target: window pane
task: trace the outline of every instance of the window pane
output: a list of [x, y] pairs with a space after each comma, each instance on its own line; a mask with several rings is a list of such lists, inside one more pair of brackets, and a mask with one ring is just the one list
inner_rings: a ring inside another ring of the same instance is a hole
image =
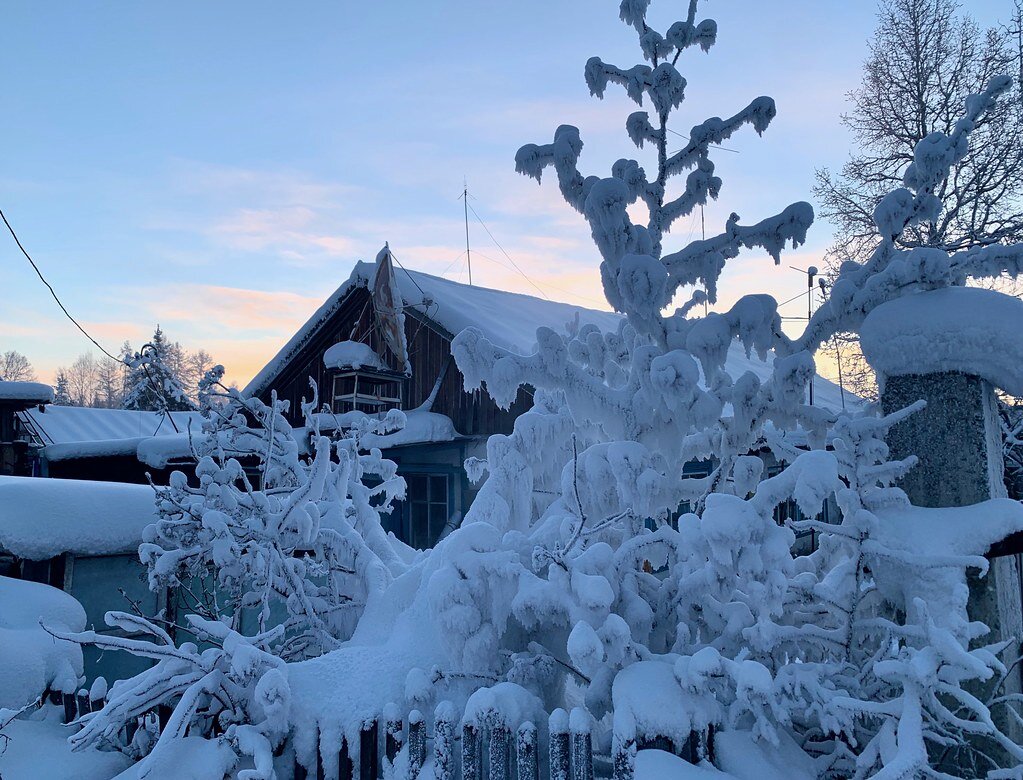
[[429, 500], [434, 502], [447, 501], [447, 475], [430, 475], [430, 496]]
[[429, 543], [431, 546], [436, 543], [448, 519], [447, 508], [446, 504], [441, 504], [431, 503], [429, 506]]
[[428, 500], [427, 493], [427, 477], [424, 475], [406, 475], [407, 492], [406, 497], [409, 502], [425, 502]]
[[410, 543], [414, 548], [423, 549], [431, 545], [431, 541], [429, 534], [427, 510], [427, 505], [422, 503], [413, 503], [410, 507]]

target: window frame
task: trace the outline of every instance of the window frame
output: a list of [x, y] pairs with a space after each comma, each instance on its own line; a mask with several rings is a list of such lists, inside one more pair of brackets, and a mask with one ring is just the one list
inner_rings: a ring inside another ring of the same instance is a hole
[[[402, 409], [403, 376], [399, 374], [361, 369], [342, 369], [333, 374], [331, 382], [331, 408], [335, 414], [342, 414], [352, 411], [361, 411], [367, 414], [375, 414], [380, 415], [392, 409]], [[351, 392], [339, 392], [338, 385], [348, 379], [352, 380]], [[375, 387], [379, 388], [376, 392], [364, 393], [360, 391], [360, 378], [364, 387]], [[387, 387], [392, 388], [392, 394], [384, 394]]]

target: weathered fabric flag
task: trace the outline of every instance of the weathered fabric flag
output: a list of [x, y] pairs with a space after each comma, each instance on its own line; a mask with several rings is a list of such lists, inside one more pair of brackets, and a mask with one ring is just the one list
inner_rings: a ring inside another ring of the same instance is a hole
[[395, 280], [393, 264], [388, 245], [386, 244], [376, 257], [377, 267], [373, 283], [372, 296], [377, 325], [380, 329], [384, 342], [389, 350], [396, 356], [406, 375], [411, 375], [404, 325], [403, 302]]

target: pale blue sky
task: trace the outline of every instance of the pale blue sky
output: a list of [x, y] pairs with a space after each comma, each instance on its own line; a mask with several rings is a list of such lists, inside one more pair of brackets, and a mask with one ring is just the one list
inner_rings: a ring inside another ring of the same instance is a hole
[[[613, 88], [604, 102], [588, 97], [582, 67], [593, 54], [626, 67], [640, 61], [633, 32], [618, 21], [616, 0], [561, 0], [390, 2], [50, 2], [7, 0], [0, 35], [4, 116], [0, 154], [0, 204], [70, 309], [111, 349], [127, 338], [139, 344], [159, 321], [171, 337], [192, 348], [205, 346], [243, 384], [348, 273], [356, 260], [371, 258], [386, 239], [406, 266], [465, 279], [461, 189], [464, 176], [475, 199], [471, 202], [509, 254], [551, 297], [591, 306], [600, 301], [597, 260], [582, 219], [561, 202], [552, 181], [542, 187], [514, 173], [513, 154], [523, 142], [547, 142], [561, 122], [582, 128], [584, 171], [604, 174], [617, 157], [645, 159], [623, 134], [624, 117], [636, 107]], [[855, 86], [874, 21], [872, 1], [704, 2], [701, 15], [719, 20], [719, 42], [709, 55], [691, 51], [679, 62], [690, 88], [675, 128], [682, 132], [708, 116], [730, 114], [761, 93], [775, 97], [780, 114], [762, 139], [746, 131], [715, 158], [724, 183], [720, 201], [706, 212], [708, 233], [717, 231], [733, 209], [751, 223], [797, 200], [810, 200], [814, 167], [841, 165], [851, 143], [838, 121], [846, 92]], [[0, 236], [0, 350], [15, 348], [29, 355], [43, 380], [90, 346], [61, 315], [12, 243]], [[767, 290], [782, 299], [798, 293], [803, 283], [797, 273], [751, 253], [729, 268], [721, 291], [726, 302], [747, 292]], [[474, 281], [489, 286], [531, 292], [479, 226], [473, 220]], [[829, 242], [829, 226], [819, 221], [807, 247], [787, 259], [797, 266], [815, 262]], [[966, 5], [985, 24], [1007, 13], [1009, 0], [974, 0]], [[663, 21], [686, 4], [654, 0], [652, 19]], [[692, 220], [676, 228], [670, 248], [700, 230]]]

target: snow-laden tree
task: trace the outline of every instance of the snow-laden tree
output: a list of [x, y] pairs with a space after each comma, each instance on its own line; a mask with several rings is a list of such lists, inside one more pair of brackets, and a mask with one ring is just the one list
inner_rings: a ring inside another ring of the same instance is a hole
[[[375, 452], [363, 453], [359, 442], [365, 435], [399, 429], [405, 420], [399, 411], [381, 420], [364, 418], [336, 442], [313, 432], [311, 462], [308, 466], [299, 458], [299, 446], [276, 398], [268, 405], [222, 385], [223, 367], [216, 366], [200, 385], [204, 416], [203, 429], [193, 440], [198, 486], [189, 485], [184, 473], [174, 472], [167, 488], [156, 488], [159, 521], [148, 529], [139, 555], [149, 571], [151, 589], [181, 588], [188, 605], [210, 620], [229, 616], [232, 627], [240, 631], [248, 617], [262, 634], [282, 620], [285, 630], [276, 653], [287, 660], [321, 654], [349, 635], [369, 593], [383, 587], [396, 557], [380, 525], [380, 514], [390, 512], [393, 500], [404, 495], [404, 480], [395, 476], [396, 466]], [[271, 609], [276, 605], [287, 610], [274, 621]], [[372, 478], [377, 484], [372, 489], [365, 484]], [[306, 412], [315, 408], [315, 397]]]
[[182, 383], [180, 372], [175, 370], [174, 362], [179, 362], [176, 357], [180, 351], [180, 345], [169, 343], [158, 325], [151, 341], [137, 352], [124, 354], [123, 359], [129, 370], [121, 407], [126, 409], [163, 412], [195, 410], [195, 405], [190, 399]]
[[[698, 304], [715, 298], [721, 268], [743, 248], [762, 247], [777, 260], [785, 242], [802, 242], [813, 211], [800, 203], [747, 228], [733, 214], [721, 234], [668, 253], [662, 249], [670, 223], [720, 191], [709, 150], [747, 123], [762, 131], [774, 112], [769, 98], [759, 98], [728, 120], [714, 118], [692, 128], [688, 148], [668, 156], [665, 129], [683, 97], [684, 81], [674, 66], [685, 47], [714, 43], [715, 23], [697, 20], [694, 1], [687, 19], [660, 33], [646, 19], [647, 3], [624, 0], [621, 19], [636, 28], [647, 63], [624, 69], [591, 58], [586, 67], [587, 84], [599, 97], [611, 82], [656, 111], [630, 114], [625, 128], [636, 145], [654, 144], [658, 174], [649, 178], [636, 161], [618, 160], [610, 178], [583, 177], [577, 166], [582, 147], [577, 129], [562, 125], [551, 144], [521, 148], [517, 169], [536, 178], [553, 166], [563, 196], [590, 222], [608, 301], [628, 318], [615, 334], [584, 328], [567, 336], [541, 328], [533, 356], [512, 355], [470, 328], [455, 339], [454, 352], [468, 388], [482, 387], [505, 406], [523, 384], [538, 389], [535, 409], [519, 418], [512, 435], [491, 437], [486, 461], [469, 464], [489, 476], [465, 521], [495, 525], [503, 543], [461, 554], [455, 567], [465, 575], [434, 601], [463, 671], [512, 679], [550, 692], [552, 668], [567, 668], [596, 716], [615, 707], [616, 742], [626, 755], [638, 735], [613, 693], [616, 674], [637, 661], [667, 661], [687, 694], [703, 701], [693, 725], [748, 728], [771, 742], [785, 729], [835, 772], [896, 777], [933, 773], [931, 762], [948, 770], [942, 753], [954, 747], [972, 756], [958, 767], [993, 768], [967, 735], [984, 735], [1015, 761], [1021, 754], [968, 687], [1006, 672], [993, 648], [969, 648], [985, 630], [966, 616], [965, 568], [987, 564], [971, 554], [942, 556], [879, 533], [875, 513], [886, 510], [886, 529], [912, 508], [891, 482], [910, 464], [887, 464], [883, 435], [895, 419], [838, 419], [804, 404], [804, 389], [814, 370], [812, 353], [838, 332], [856, 331], [869, 310], [894, 297], [978, 278], [1020, 274], [1021, 247], [997, 244], [961, 249], [898, 245], [905, 229], [937, 219], [948, 173], [969, 151], [969, 137], [1011, 84], [996, 76], [960, 107], [965, 112], [946, 133], [933, 132], [918, 142], [902, 186], [884, 196], [873, 213], [876, 249], [864, 264], [845, 263], [826, 302], [797, 337], [783, 335], [773, 298], [747, 295], [726, 312], [699, 316]], [[790, 498], [811, 518], [831, 499], [843, 512], [839, 527], [803, 521], [825, 535], [818, 553], [794, 558], [792, 532], [774, 521], [774, 507]], [[736, 340], [747, 350], [774, 351], [774, 377], [730, 376], [725, 361]], [[682, 465], [697, 458], [711, 459], [715, 468], [706, 479], [684, 479]], [[639, 200], [649, 209], [648, 224], [634, 225], [625, 208]], [[760, 450], [787, 466], [766, 480]], [[668, 199], [666, 184], [686, 173], [684, 193]], [[695, 508], [672, 528], [668, 521], [683, 500]], [[495, 592], [512, 594], [495, 615]], [[833, 452], [822, 450], [828, 428]], [[667, 309], [683, 289], [680, 308]]]
[[[821, 169], [815, 193], [821, 202], [822, 215], [837, 224], [836, 244], [829, 253], [839, 264], [846, 259], [863, 260], [878, 243], [872, 213], [880, 199], [899, 184], [903, 172], [913, 162], [916, 144], [933, 132], [952, 133], [968, 95], [982, 91], [993, 76], [1019, 70], [1008, 29], [982, 29], [952, 0], [887, 0], [879, 10], [877, 27], [869, 48], [861, 85], [850, 94], [850, 111], [843, 119], [857, 146], [838, 176]], [[936, 192], [943, 205], [936, 219], [909, 226], [898, 239], [899, 246], [939, 246], [952, 250], [998, 242], [1023, 240], [1023, 107], [1018, 98], [1002, 100], [977, 121], [970, 151], [951, 170]]]
[[[637, 162], [621, 160], [608, 178], [583, 177], [577, 167], [581, 145], [575, 128], [559, 127], [552, 144], [520, 149], [517, 166], [536, 177], [553, 165], [563, 194], [591, 223], [608, 300], [627, 317], [616, 331], [539, 329], [534, 355], [510, 354], [469, 328], [452, 346], [467, 385], [509, 405], [522, 384], [534, 390], [534, 407], [516, 420], [512, 433], [489, 438], [486, 458], [465, 464], [483, 484], [461, 526], [428, 552], [390, 557], [368, 489], [339, 474], [355, 461], [314, 431], [313, 461], [307, 475], [294, 476], [292, 445], [274, 440], [278, 410], [247, 407], [205, 434], [208, 446], [232, 452], [255, 425], [267, 468], [263, 484], [247, 484], [241, 461], [202, 460], [199, 489], [177, 482], [160, 498], [164, 519], [146, 548], [158, 576], [202, 579], [202, 562], [254, 597], [240, 605], [261, 616], [287, 577], [267, 587], [286, 550], [297, 551], [334, 511], [359, 538], [373, 569], [348, 564], [366, 590], [356, 635], [348, 643], [310, 603], [336, 606], [330, 581], [320, 578], [287, 592], [286, 628], [269, 641], [274, 650], [335, 646], [328, 654], [286, 666], [297, 756], [307, 762], [316, 754], [316, 733], [357, 745], [360, 728], [392, 702], [446, 715], [436, 733], [450, 733], [450, 700], [490, 720], [570, 707], [582, 698], [595, 719], [596, 742], [627, 771], [639, 741], [663, 735], [678, 741], [709, 726], [750, 733], [752, 739], [796, 745], [824, 776], [912, 777], [1017, 764], [1022, 753], [992, 721], [991, 708], [1019, 705], [1007, 697], [978, 700], [971, 686], [1007, 673], [994, 648], [974, 646], [985, 630], [966, 616], [966, 568], [982, 569], [992, 527], [987, 516], [970, 515], [966, 534], [928, 533], [942, 518], [920, 515], [891, 484], [911, 463], [891, 463], [882, 437], [904, 412], [885, 418], [834, 415], [803, 403], [816, 348], [841, 330], [856, 330], [869, 310], [894, 297], [984, 274], [1019, 273], [1023, 250], [999, 245], [956, 252], [896, 245], [904, 228], [936, 214], [938, 186], [967, 151], [969, 134], [1009, 83], [999, 78], [969, 100], [953, 131], [921, 140], [902, 186], [883, 198], [874, 215], [879, 247], [866, 263], [844, 265], [829, 300], [798, 337], [786, 337], [770, 296], [746, 296], [725, 312], [699, 316], [702, 300], [713, 300], [724, 263], [744, 249], [761, 248], [776, 258], [786, 242], [802, 242], [813, 213], [798, 203], [751, 226], [730, 217], [721, 234], [666, 253], [670, 224], [721, 189], [710, 159], [711, 148], [747, 124], [762, 131], [775, 111], [769, 98], [759, 98], [728, 120], [713, 118], [693, 127], [687, 149], [667, 155], [666, 128], [682, 101], [684, 82], [675, 65], [687, 48], [712, 46], [717, 28], [690, 4], [688, 16], [662, 33], [649, 26], [643, 0], [624, 0], [620, 15], [637, 33], [647, 63], [623, 69], [590, 59], [586, 80], [598, 95], [611, 82], [656, 113], [636, 112], [626, 121], [630, 138], [657, 151], [657, 175], [649, 179]], [[774, 353], [772, 378], [728, 372], [728, 352], [743, 349]], [[686, 700], [682, 716], [650, 707], [651, 678]], [[813, 554], [796, 555], [794, 531], [813, 528], [823, 539]], [[247, 556], [246, 537], [240, 529], [273, 529], [259, 555]], [[686, 480], [683, 465], [700, 457], [713, 463], [709, 477]], [[774, 509], [791, 500], [806, 519], [779, 525]], [[625, 208], [639, 199], [648, 207], [647, 224], [634, 224]], [[164, 677], [136, 678], [124, 692], [171, 684]], [[1007, 501], [984, 509], [1019, 521], [1019, 506]], [[827, 502], [841, 509], [840, 523], [813, 520]], [[977, 736], [997, 746], [1008, 759], [981, 755]], [[668, 184], [685, 175], [683, 193], [669, 197]], [[263, 716], [253, 708], [244, 717], [258, 728]], [[178, 703], [194, 722], [203, 710]], [[205, 687], [188, 697], [215, 698]]]
[[[384, 533], [380, 519], [404, 493], [404, 480], [396, 476], [396, 465], [363, 444], [366, 438], [403, 428], [405, 415], [394, 410], [381, 419], [358, 415], [332, 438], [321, 434], [315, 399], [303, 406], [310, 434], [308, 458], [285, 417], [286, 403], [273, 398], [269, 405], [222, 385], [223, 367], [215, 366], [199, 384], [203, 427], [187, 433], [196, 462], [196, 485], [182, 472], [173, 472], [167, 487], [154, 486], [159, 520], [146, 529], [139, 553], [154, 591], [168, 589], [177, 596], [177, 609], [154, 616], [107, 613], [107, 624], [153, 636], [146, 640], [120, 639], [93, 632], [57, 634], [64, 639], [159, 660], [155, 666], [112, 687], [107, 708], [86, 718], [87, 727], [74, 738], [77, 746], [111, 741], [125, 723], [161, 704], [175, 708], [161, 741], [185, 734], [223, 734], [237, 752], [257, 759], [253, 778], [270, 778], [269, 750], [287, 734], [282, 722], [288, 695], [284, 661], [313, 657], [333, 649], [349, 638], [363, 610], [405, 569], [395, 541]], [[196, 642], [215, 645], [213, 650], [200, 650]]]

